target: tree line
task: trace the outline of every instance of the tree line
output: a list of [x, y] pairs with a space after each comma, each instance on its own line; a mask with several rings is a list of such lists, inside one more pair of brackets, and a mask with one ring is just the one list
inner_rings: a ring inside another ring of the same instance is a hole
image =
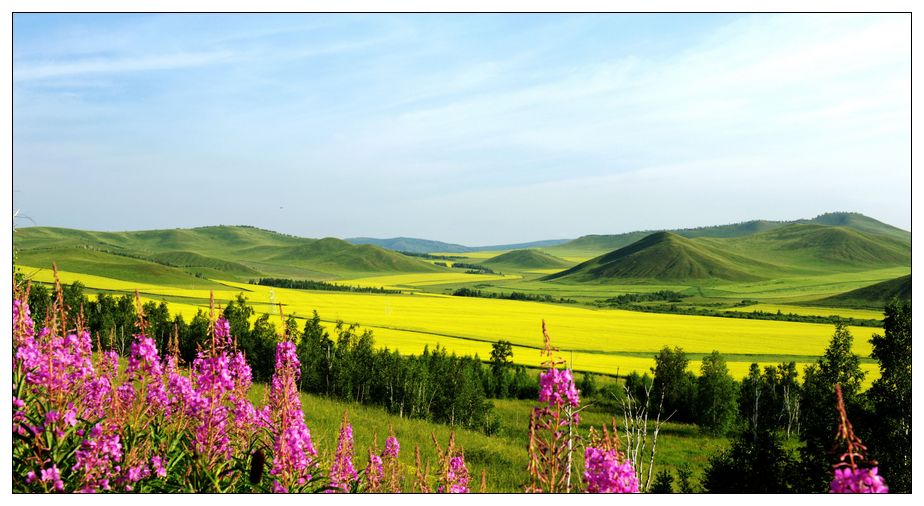
[[462, 287], [452, 292], [453, 296], [471, 297], [490, 298], [512, 300], [541, 302], [552, 303], [577, 303], [576, 300], [562, 297], [556, 298], [547, 294], [531, 294], [519, 292], [512, 292], [508, 294], [502, 292], [498, 293], [494, 292], [482, 292], [481, 290]]
[[[707, 433], [731, 436], [731, 448], [711, 457], [702, 481], [703, 489], [709, 492], [796, 493], [826, 492], [833, 475], [832, 465], [845, 450], [834, 446], [838, 423], [834, 385], [840, 385], [846, 408], [855, 431], [868, 446], [867, 461], [876, 462], [892, 492], [911, 492], [911, 302], [894, 301], [885, 308], [884, 335], [874, 334], [872, 357], [878, 361], [881, 375], [866, 392], [860, 390], [865, 376], [857, 355], [852, 352], [853, 337], [844, 323], [838, 321], [826, 351], [816, 362], [806, 367], [801, 380], [794, 361], [761, 368], [753, 363], [744, 380], [736, 381], [729, 373], [724, 358], [716, 351], [702, 359], [699, 377], [688, 370], [689, 361], [681, 348], [663, 348], [656, 357], [652, 376], [633, 373], [626, 378], [626, 387], [637, 396], [651, 396], [652, 406], [659, 406], [661, 417], [672, 416], [672, 420], [697, 423]], [[662, 473], [652, 491], [670, 492], [673, 477]], [[792, 439], [799, 440], [798, 450], [789, 449], [785, 442]]]
[[260, 278], [255, 280], [250, 280], [249, 284], [277, 287], [282, 288], [312, 290], [335, 291], [342, 291], [360, 293], [395, 294], [401, 293], [401, 290], [392, 290], [381, 287], [362, 287], [338, 284], [312, 280], [300, 280], [280, 278]]

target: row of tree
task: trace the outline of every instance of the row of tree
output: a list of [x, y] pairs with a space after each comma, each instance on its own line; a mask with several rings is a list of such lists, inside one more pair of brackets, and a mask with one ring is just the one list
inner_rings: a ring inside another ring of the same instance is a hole
[[474, 289], [466, 287], [462, 287], [452, 292], [453, 296], [469, 297], [490, 298], [511, 300], [556, 303], [576, 303], [576, 300], [562, 297], [556, 298], [547, 294], [533, 294], [513, 291], [508, 294], [503, 292], [484, 292], [478, 289]]
[[331, 291], [341, 291], [361, 293], [397, 294], [402, 292], [399, 290], [392, 290], [381, 287], [363, 287], [347, 285], [343, 285], [321, 281], [309, 280], [299, 280], [283, 278], [261, 278], [248, 281], [251, 284], [292, 289], [316, 290]]
[[[867, 445], [866, 460], [877, 464], [892, 492], [911, 492], [911, 303], [895, 301], [885, 308], [884, 335], [873, 335], [871, 357], [879, 362], [880, 376], [866, 392], [861, 389], [865, 375], [858, 356], [853, 353], [853, 337], [844, 323], [838, 323], [823, 356], [806, 368], [801, 382], [794, 362], [761, 368], [752, 363], [748, 376], [739, 382], [732, 378], [721, 355], [717, 351], [703, 358], [699, 377], [687, 370], [688, 360], [682, 349], [665, 347], [655, 358], [654, 377], [629, 375], [625, 387], [638, 398], [648, 395], [661, 417], [696, 423], [706, 432], [732, 435], [731, 449], [712, 457], [702, 482], [705, 490], [711, 492], [826, 492], [833, 475], [832, 465], [846, 451], [835, 444], [839, 420], [834, 385], [840, 385], [846, 409], [855, 431]], [[654, 490], [667, 491], [670, 477], [661, 475]], [[789, 450], [785, 441], [798, 437], [798, 450]]]

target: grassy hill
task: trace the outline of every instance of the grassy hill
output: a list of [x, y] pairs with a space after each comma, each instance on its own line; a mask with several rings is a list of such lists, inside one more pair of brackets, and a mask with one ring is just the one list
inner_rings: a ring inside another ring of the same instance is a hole
[[911, 301], [911, 274], [891, 280], [885, 281], [830, 297], [806, 303], [812, 305], [818, 305], [832, 307], [841, 307], [881, 309], [895, 298]]
[[196, 228], [127, 232], [98, 232], [46, 227], [18, 228], [13, 238], [20, 264], [46, 268], [54, 260], [67, 263], [67, 270], [92, 274], [103, 274], [120, 279], [171, 284], [188, 284], [196, 275], [234, 280], [243, 280], [261, 276], [326, 279], [370, 273], [402, 273], [435, 272], [442, 269], [429, 263], [370, 245], [353, 245], [338, 239], [307, 239], [246, 226], [217, 226]]
[[[796, 224], [808, 225], [837, 226], [868, 234], [887, 237], [910, 247], [910, 232], [894, 227], [858, 213], [837, 212], [823, 214], [811, 219], [801, 219], [790, 222], [782, 221], [755, 220], [732, 224], [693, 228], [667, 230], [672, 233], [689, 238], [737, 238], [751, 236], [787, 227]], [[560, 245], [544, 248], [549, 252], [561, 256], [585, 254], [599, 254], [621, 248], [639, 240], [659, 230], [651, 230], [609, 235], [588, 235]]]
[[630, 245], [587, 261], [562, 272], [546, 276], [544, 280], [601, 281], [636, 279], [652, 279], [668, 281], [717, 279], [731, 281], [749, 281], [761, 278], [751, 273], [754, 267], [766, 268], [745, 258], [722, 253], [671, 232], [656, 232]]
[[564, 268], [569, 266], [570, 264], [564, 260], [539, 250], [533, 249], [524, 249], [507, 252], [480, 263], [493, 269], [523, 270], [536, 269], [543, 269]]
[[364, 237], [359, 237], [355, 238], [348, 238], [344, 240], [352, 244], [359, 245], [369, 244], [378, 246], [382, 248], [394, 251], [401, 251], [413, 253], [426, 253], [452, 251], [456, 251], [460, 252], [471, 251], [468, 247], [458, 244], [454, 244], [437, 241], [422, 239], [402, 237], [383, 239]]
[[[880, 267], [896, 265], [910, 265], [910, 246], [899, 239], [890, 236], [872, 235], [842, 226], [831, 226], [812, 224], [792, 224], [769, 231], [744, 237], [730, 239], [721, 243], [724, 248], [749, 257], [793, 268], [828, 270]], [[717, 245], [719, 240], [712, 240]]]
[[381, 239], [365, 237], [344, 239], [350, 244], [373, 244], [389, 250], [416, 253], [435, 253], [450, 252], [461, 253], [485, 251], [496, 251], [554, 246], [570, 241], [566, 239], [558, 240], [544, 240], [525, 243], [471, 247], [457, 244], [421, 239], [400, 237], [387, 239]]
[[796, 223], [803, 223], [847, 227], [865, 233], [889, 236], [904, 243], [910, 244], [911, 234], [909, 231], [903, 230], [858, 213], [844, 212], [838, 212], [836, 213], [826, 213], [818, 216], [810, 220], [800, 220]]

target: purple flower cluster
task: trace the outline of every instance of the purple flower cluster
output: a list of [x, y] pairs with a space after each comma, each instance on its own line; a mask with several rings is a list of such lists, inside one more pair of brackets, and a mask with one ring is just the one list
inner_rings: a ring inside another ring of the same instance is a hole
[[575, 385], [571, 370], [563, 370], [551, 368], [540, 376], [539, 401], [548, 403], [550, 407], [562, 407], [566, 402], [573, 407], [579, 407], [579, 393]]
[[830, 493], [888, 493], [888, 489], [882, 477], [878, 475], [878, 467], [868, 468], [859, 468], [855, 470], [849, 466], [844, 466], [836, 469], [834, 478], [830, 485]]
[[[26, 484], [46, 484], [56, 490], [91, 492], [119, 489], [132, 490], [143, 480], [165, 478], [168, 472], [166, 450], [147, 443], [134, 446], [130, 456], [124, 452], [122, 434], [125, 427], [143, 431], [155, 424], [172, 431], [190, 431], [197, 457], [206, 459], [205, 465], [230, 458], [233, 452], [249, 451], [249, 440], [269, 423], [270, 406], [258, 411], [246, 397], [251, 384], [251, 370], [242, 354], [222, 345], [212, 353], [200, 353], [189, 372], [179, 370], [176, 357], [161, 358], [153, 340], [143, 335], [135, 335], [124, 374], [119, 374], [119, 356], [113, 351], [100, 353], [94, 362], [90, 335], [85, 332], [60, 336], [46, 328], [35, 334], [27, 303], [18, 300], [13, 303], [14, 335], [14, 373], [24, 378], [24, 388], [13, 392], [13, 432], [23, 435], [48, 433], [63, 444], [65, 438], [76, 438], [73, 459], [61, 473], [42, 448], [25, 453], [35, 470], [26, 472]], [[228, 328], [227, 322], [218, 320], [219, 333]], [[92, 420], [100, 420], [93, 425], [78, 426]], [[69, 472], [63, 482], [60, 474]]]
[[400, 446], [399, 442], [396, 437], [391, 436], [386, 439], [385, 448], [383, 452], [383, 457], [389, 457], [397, 459], [400, 451]]
[[630, 461], [626, 460], [620, 464], [618, 450], [603, 450], [593, 447], [587, 447], [585, 451], [585, 469], [583, 477], [588, 493], [636, 493], [640, 490], [637, 477]]
[[375, 454], [370, 449], [369, 461], [365, 469], [364, 477], [368, 491], [379, 492], [384, 476], [383, 460], [380, 456]]
[[357, 473], [352, 463], [353, 447], [353, 434], [352, 427], [344, 416], [338, 439], [338, 443], [330, 473], [330, 483], [332, 487], [339, 489], [345, 492], [349, 491], [350, 486], [357, 479]]
[[28, 304], [23, 301], [18, 300], [14, 300], [12, 317], [13, 325], [13, 332], [16, 337], [16, 346], [20, 345], [20, 339], [30, 339], [34, 337], [34, 323], [31, 317], [31, 313]]
[[311, 471], [317, 465], [314, 459], [317, 453], [312, 444], [310, 432], [305, 424], [296, 383], [300, 373], [300, 364], [293, 343], [285, 341], [278, 344], [276, 352], [275, 370], [271, 383], [270, 398], [271, 422], [269, 426], [273, 432], [274, 442], [273, 465], [269, 473], [275, 478], [273, 488], [274, 492], [287, 492], [294, 486], [303, 485], [312, 479]]
[[468, 483], [469, 481], [469, 472], [462, 455], [458, 455], [450, 458], [448, 467], [443, 478], [445, 485], [441, 485], [437, 491], [441, 493], [451, 493], [455, 494], [464, 493], [469, 493]]

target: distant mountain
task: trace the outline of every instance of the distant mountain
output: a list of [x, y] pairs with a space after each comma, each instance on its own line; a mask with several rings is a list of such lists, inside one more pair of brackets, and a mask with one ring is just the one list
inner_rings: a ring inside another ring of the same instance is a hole
[[493, 269], [511, 269], [516, 270], [564, 268], [571, 265], [562, 259], [536, 249], [522, 249], [507, 252], [480, 263]]
[[394, 251], [401, 251], [413, 253], [454, 252], [466, 252], [472, 250], [466, 246], [423, 239], [401, 237], [386, 239], [382, 239], [366, 237], [360, 237], [356, 238], [348, 238], [343, 240], [352, 244], [359, 245], [369, 244], [378, 246], [382, 248]]
[[20, 264], [36, 267], [49, 267], [51, 261], [58, 261], [60, 269], [93, 274], [105, 273], [119, 279], [142, 281], [171, 276], [188, 281], [195, 275], [233, 280], [245, 280], [260, 276], [323, 279], [371, 273], [436, 272], [443, 269], [432, 264], [371, 245], [354, 245], [336, 238], [314, 239], [302, 238], [247, 226], [217, 226], [200, 228], [123, 232], [98, 232], [46, 227], [30, 227], [17, 229], [13, 236]]
[[[770, 231], [793, 224], [811, 224], [831, 226], [840, 226], [853, 229], [861, 232], [887, 236], [906, 243], [910, 246], [910, 232], [886, 224], [858, 213], [837, 212], [823, 214], [811, 219], [802, 219], [789, 222], [783, 221], [754, 220], [733, 224], [681, 229], [666, 230], [675, 234], [689, 238], [707, 237], [712, 238], [726, 238], [743, 237]], [[557, 251], [575, 251], [598, 252], [614, 250], [629, 245], [659, 230], [651, 230], [609, 235], [589, 235], [580, 237], [574, 240], [548, 249], [553, 253]]]
[[890, 301], [896, 298], [903, 300], [911, 300], [911, 275], [907, 275], [871, 285], [830, 297], [805, 303], [805, 304], [838, 307], [846, 307], [880, 309], [884, 308]]
[[761, 279], [749, 271], [754, 267], [767, 268], [746, 258], [721, 252], [671, 232], [655, 232], [630, 245], [584, 262], [562, 272], [546, 276], [545, 280], [565, 279], [578, 282], [635, 279], [652, 279], [666, 281], [717, 279], [732, 281], [745, 281]]
[[471, 247], [463, 245], [430, 240], [400, 237], [388, 239], [381, 239], [365, 237], [349, 238], [344, 240], [353, 244], [373, 244], [386, 249], [415, 253], [435, 253], [450, 252], [461, 253], [483, 251], [500, 251], [516, 249], [547, 247], [567, 243], [570, 239], [550, 240], [545, 240], [523, 243]]

